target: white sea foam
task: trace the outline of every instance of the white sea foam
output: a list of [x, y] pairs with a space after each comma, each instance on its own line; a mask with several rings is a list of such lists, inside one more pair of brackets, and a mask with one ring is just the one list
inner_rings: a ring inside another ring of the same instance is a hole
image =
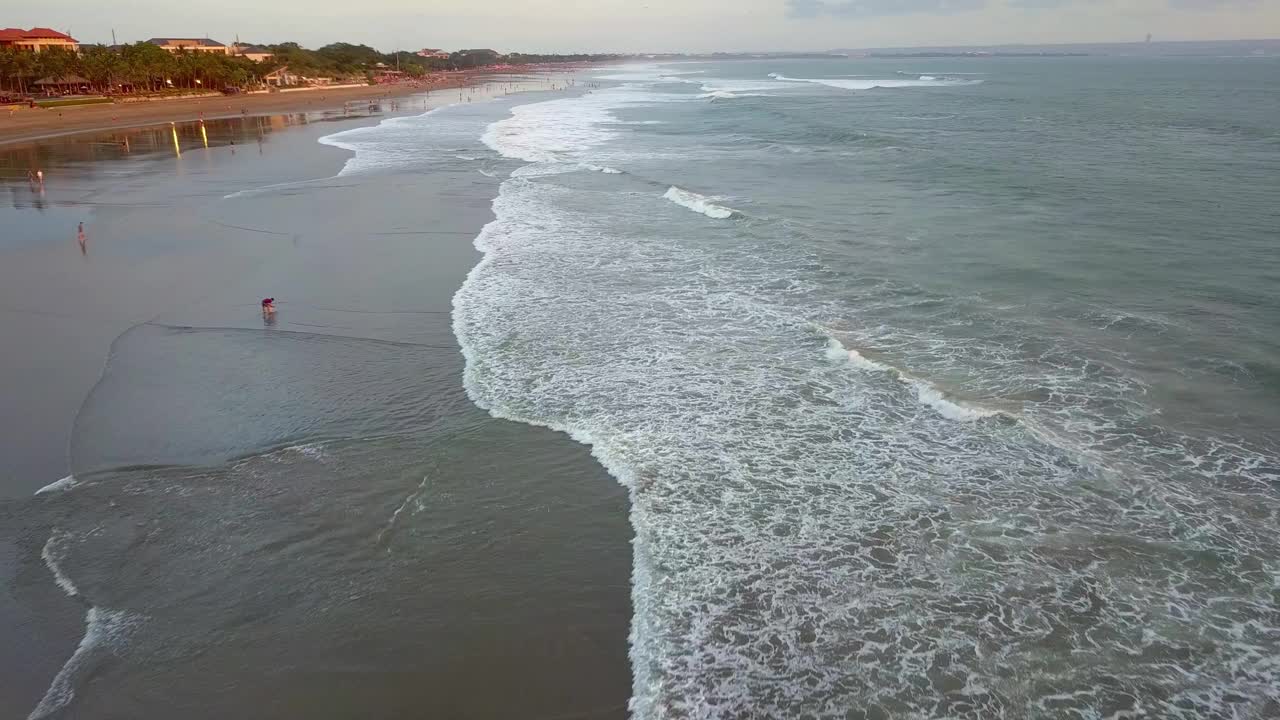
[[590, 94], [533, 103], [514, 107], [510, 118], [491, 124], [483, 134], [482, 141], [502, 156], [532, 163], [513, 172], [513, 177], [530, 177], [560, 174], [584, 168], [615, 175], [601, 168], [617, 169], [613, 161], [625, 162], [626, 152], [600, 155], [598, 148], [619, 136], [622, 131], [614, 127], [624, 124], [614, 114], [614, 109], [650, 103], [688, 101], [692, 96], [651, 91], [644, 84], [628, 83], [616, 87], [600, 89]]
[[727, 219], [732, 217], [737, 213], [733, 209], [716, 204], [705, 196], [673, 186], [667, 190], [663, 197], [676, 204], [713, 219]]
[[[95, 654], [102, 650], [116, 652], [127, 639], [127, 635], [141, 621], [141, 617], [125, 612], [95, 607], [89, 608], [86, 614], [86, 631], [76, 650], [59, 671], [38, 704], [28, 716], [28, 720], [39, 720], [53, 714], [70, 703], [74, 697], [76, 677], [94, 660]], [[82, 598], [80, 590], [64, 572], [61, 565], [67, 554], [72, 537], [67, 533], [55, 528], [42, 549], [41, 556], [57, 584], [71, 598]]]
[[849, 78], [798, 78], [788, 77], [778, 73], [773, 73], [769, 76], [784, 82], [819, 84], [835, 88], [851, 90], [869, 90], [879, 88], [908, 88], [962, 86], [980, 84], [983, 80], [974, 80], [939, 78], [934, 77], [914, 79], [868, 78], [853, 79]]
[[747, 97], [767, 97], [768, 95], [764, 93], [735, 92], [724, 90], [714, 90], [697, 96], [701, 99], [726, 100]]
[[[376, 125], [349, 129], [318, 138], [320, 143], [352, 152], [337, 177], [397, 170], [418, 166], [428, 166], [446, 159], [451, 160], [476, 161], [482, 158], [468, 151], [475, 147], [467, 145], [475, 140], [472, 134], [472, 124], [465, 115], [459, 116], [447, 111], [465, 105], [459, 102], [434, 108], [418, 115], [389, 118]], [[422, 138], [429, 133], [433, 142], [422, 142]]]
[[65, 555], [65, 545], [69, 538], [68, 534], [55, 529], [42, 549], [41, 556], [54, 578], [57, 585], [70, 597], [76, 597], [80, 594], [78, 589], [70, 579], [62, 570], [59, 562]]
[[69, 475], [40, 488], [33, 494], [37, 495], [56, 492], [65, 492], [75, 487], [78, 483], [77, 479], [73, 475]]
[[[533, 163], [577, 163], [583, 152], [609, 139], [613, 133], [599, 125], [614, 119], [606, 102], [577, 103], [578, 97], [553, 100], [513, 107], [511, 118], [490, 125], [482, 137], [484, 143], [505, 157]], [[597, 97], [607, 94], [608, 90], [595, 93]]]
[[327, 458], [327, 451], [322, 443], [305, 443], [285, 447], [281, 452], [291, 452], [299, 454], [314, 460], [320, 461]]
[[828, 358], [846, 361], [857, 368], [868, 371], [889, 373], [896, 379], [913, 390], [918, 401], [931, 407], [945, 418], [962, 421], [973, 421], [993, 417], [1001, 413], [996, 410], [980, 407], [948, 397], [944, 392], [928, 381], [918, 378], [890, 365], [868, 359], [856, 349], [849, 349], [833, 337], [828, 342], [826, 354]]
[[623, 174], [623, 171], [611, 167], [592, 164], [590, 163], [583, 163], [582, 167], [591, 171], [606, 174]]
[[793, 87], [785, 83], [772, 80], [746, 80], [736, 79], [707, 78], [698, 80], [704, 93], [725, 92], [736, 94], [767, 91], [775, 91]]
[[28, 720], [41, 720], [52, 715], [69, 704], [75, 698], [75, 683], [78, 676], [89, 668], [99, 654], [104, 651], [110, 652], [126, 641], [129, 634], [142, 620], [137, 616], [126, 612], [90, 606], [86, 614], [86, 629], [85, 634], [72, 655], [58, 672], [41, 700], [28, 716]]

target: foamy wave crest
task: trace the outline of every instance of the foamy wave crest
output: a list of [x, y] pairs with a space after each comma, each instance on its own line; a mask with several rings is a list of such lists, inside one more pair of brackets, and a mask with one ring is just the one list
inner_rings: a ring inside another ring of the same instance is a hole
[[736, 210], [713, 203], [705, 196], [684, 190], [672, 185], [662, 197], [676, 204], [714, 219], [729, 219], [736, 214]]
[[771, 73], [770, 77], [784, 82], [818, 84], [840, 89], [855, 90], [869, 90], [879, 88], [905, 88], [928, 87], [963, 86], [981, 84], [982, 80], [955, 79], [934, 77], [913, 79], [880, 79], [864, 78], [860, 79], [848, 78], [798, 78], [788, 77], [778, 73]]
[[606, 174], [623, 174], [623, 171], [615, 168], [587, 163], [583, 163], [582, 167], [591, 171]]
[[[532, 163], [560, 163], [577, 161], [585, 151], [609, 139], [613, 134], [599, 125], [613, 119], [607, 107], [601, 104], [574, 104], [575, 98], [565, 98], [514, 107], [511, 118], [492, 124], [481, 137], [484, 143], [503, 156]], [[565, 112], [568, 106], [575, 107], [575, 112]]]
[[[352, 153], [337, 176], [395, 171], [437, 163], [444, 159], [469, 161], [481, 159], [467, 151], [475, 149], [473, 132], [471, 123], [446, 110], [459, 107], [459, 102], [431, 109], [419, 115], [389, 118], [375, 125], [350, 129], [324, 136], [318, 139], [321, 144], [336, 147]], [[424, 137], [429, 137], [431, 142], [424, 142]]]
[[552, 174], [571, 171], [585, 163], [600, 165], [599, 160], [609, 158], [595, 155], [600, 147], [620, 135], [614, 126], [629, 124], [618, 120], [613, 112], [615, 108], [655, 102], [686, 101], [692, 96], [653, 92], [639, 84], [627, 84], [582, 95], [522, 105], [512, 108], [512, 117], [489, 125], [482, 137], [482, 142], [505, 157], [543, 166], [519, 169], [524, 176]]
[[37, 495], [58, 492], [65, 492], [75, 487], [78, 483], [77, 479], [73, 475], [69, 475], [40, 488], [33, 494]]
[[698, 96], [701, 99], [725, 100], [732, 99], [736, 99], [746, 97], [766, 97], [767, 95], [763, 93], [759, 93], [739, 92], [737, 93], [725, 90], [715, 90], [710, 92], [705, 93]]
[[845, 361], [862, 370], [887, 373], [914, 391], [918, 401], [933, 408], [940, 415], [951, 420], [974, 421], [1001, 415], [1000, 411], [976, 406], [970, 403], [960, 401], [949, 397], [934, 385], [925, 380], [914, 377], [893, 366], [872, 360], [867, 358], [857, 350], [848, 348], [832, 337], [828, 342], [826, 354], [829, 359]]

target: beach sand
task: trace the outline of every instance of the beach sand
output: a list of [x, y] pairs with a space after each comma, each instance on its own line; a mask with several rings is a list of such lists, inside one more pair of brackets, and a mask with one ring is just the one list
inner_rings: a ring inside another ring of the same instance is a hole
[[[81, 136], [7, 149], [0, 161], [5, 193], [0, 316], [8, 346], [3, 367], [5, 450], [0, 480], [0, 616], [0, 717], [56, 717], [622, 717], [631, 688], [626, 648], [631, 567], [625, 493], [579, 445], [558, 434], [494, 419], [472, 406], [461, 389], [462, 360], [449, 324], [452, 294], [479, 257], [471, 241], [489, 219], [498, 181], [461, 165], [436, 172], [355, 178], [335, 175], [351, 153], [315, 142], [321, 136], [378, 120], [330, 114], [238, 118]], [[71, 470], [79, 483], [72, 491], [30, 494]], [[275, 295], [280, 312], [265, 323], [256, 301]], [[45, 169], [44, 190], [26, 183], [24, 166]], [[88, 230], [83, 250], [75, 239], [79, 222]]]
[[459, 88], [482, 82], [485, 76], [473, 73], [457, 73], [442, 76], [421, 85], [401, 84], [277, 93], [219, 96], [88, 105], [57, 108], [19, 108], [12, 113], [6, 108], [0, 108], [0, 143], [9, 143], [100, 130], [135, 127], [162, 123], [233, 117], [244, 115], [308, 112], [341, 107], [346, 103], [407, 97], [425, 92]]

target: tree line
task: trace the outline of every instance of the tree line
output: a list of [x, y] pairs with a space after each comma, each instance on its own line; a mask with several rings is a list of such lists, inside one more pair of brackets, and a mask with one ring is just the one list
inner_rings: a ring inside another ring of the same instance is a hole
[[514, 54], [505, 56], [490, 50], [463, 50], [451, 53], [448, 58], [425, 58], [411, 52], [382, 53], [366, 45], [334, 43], [312, 51], [292, 42], [265, 46], [275, 57], [258, 63], [244, 57], [202, 52], [169, 52], [152, 43], [142, 42], [122, 46], [85, 45], [77, 52], [52, 47], [39, 52], [0, 47], [0, 92], [24, 94], [39, 91], [41, 81], [88, 86], [89, 91], [104, 93], [156, 92], [174, 89], [220, 89], [259, 83], [265, 75], [287, 64], [292, 74], [310, 77], [371, 78], [380, 67], [397, 68], [413, 78], [430, 72], [473, 69], [503, 64], [536, 64], [558, 62], [586, 62], [612, 60], [618, 56], [577, 54], [561, 55]]

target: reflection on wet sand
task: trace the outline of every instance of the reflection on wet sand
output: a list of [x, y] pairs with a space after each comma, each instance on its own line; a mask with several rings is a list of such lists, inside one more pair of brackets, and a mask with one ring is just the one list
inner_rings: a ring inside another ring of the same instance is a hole
[[41, 207], [45, 201], [44, 189], [73, 179], [78, 182], [116, 176], [121, 171], [110, 161], [166, 154], [180, 160], [184, 153], [199, 149], [214, 151], [229, 150], [233, 155], [237, 145], [256, 144], [260, 155], [265, 154], [270, 134], [314, 123], [380, 117], [386, 112], [417, 106], [413, 101], [395, 102], [385, 101], [349, 106], [343, 110], [204, 120], [99, 132], [0, 147], [0, 186], [5, 187], [11, 207]]

